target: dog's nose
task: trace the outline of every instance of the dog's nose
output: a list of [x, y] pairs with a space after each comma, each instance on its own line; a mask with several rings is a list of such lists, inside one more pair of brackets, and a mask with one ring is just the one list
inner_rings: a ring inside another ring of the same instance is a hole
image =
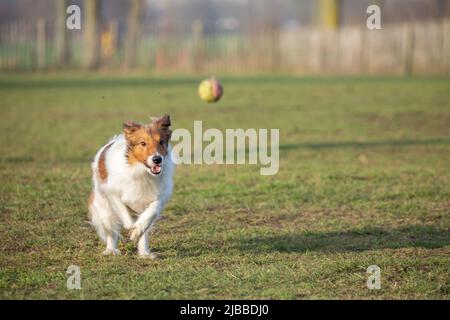
[[158, 164], [160, 164], [162, 161], [162, 157], [158, 155], [154, 155], [152, 158], [153, 163]]

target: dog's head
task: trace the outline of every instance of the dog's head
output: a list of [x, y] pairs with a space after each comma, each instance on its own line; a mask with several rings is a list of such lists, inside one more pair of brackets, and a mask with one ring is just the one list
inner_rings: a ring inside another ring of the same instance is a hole
[[149, 124], [141, 124], [134, 121], [129, 121], [123, 124], [124, 135], [127, 143], [127, 159], [130, 164], [142, 164], [150, 174], [155, 176], [160, 174], [162, 172], [164, 163], [168, 156], [169, 141], [172, 133], [169, 128], [171, 124], [169, 115], [165, 114], [163, 117], [153, 118]]

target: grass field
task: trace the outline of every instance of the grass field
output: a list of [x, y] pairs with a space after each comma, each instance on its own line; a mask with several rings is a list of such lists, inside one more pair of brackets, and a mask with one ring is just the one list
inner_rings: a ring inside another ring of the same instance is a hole
[[[225, 97], [216, 105], [202, 104], [195, 93], [199, 78], [90, 75], [23, 75], [0, 75], [0, 189], [1, 222], [0, 229], [0, 298], [37, 299], [145, 298], [154, 299], [182, 298], [305, 299], [315, 298], [414, 299], [450, 299], [450, 78], [297, 78], [285, 77], [223, 78]], [[192, 128], [194, 120], [203, 120], [203, 128], [280, 128], [280, 170], [276, 176], [260, 176], [258, 165], [182, 165], [177, 167], [174, 195], [151, 237], [151, 246], [160, 257], [156, 260], [138, 259], [133, 244], [121, 242], [121, 257], [102, 257], [103, 245], [87, 222], [86, 200], [91, 187], [90, 161], [99, 147], [120, 130], [123, 122], [130, 119], [146, 121], [150, 115], [162, 115], [165, 111], [171, 115], [174, 128]], [[82, 290], [66, 290], [66, 269], [70, 264], [81, 267]], [[366, 268], [375, 264], [381, 268], [381, 290], [368, 290]]]

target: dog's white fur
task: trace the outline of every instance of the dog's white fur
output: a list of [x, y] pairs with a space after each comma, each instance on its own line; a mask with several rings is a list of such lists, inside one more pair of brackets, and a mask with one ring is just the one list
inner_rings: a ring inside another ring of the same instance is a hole
[[[141, 163], [129, 164], [126, 159], [127, 143], [125, 138], [122, 134], [115, 137], [98, 151], [92, 164], [93, 176], [93, 200], [89, 206], [92, 224], [96, 229], [100, 237], [106, 244], [105, 254], [119, 255], [118, 243], [121, 227], [129, 229], [131, 240], [138, 241], [138, 252], [139, 256], [154, 258], [154, 254], [149, 252], [148, 235], [149, 229], [157, 219], [171, 196], [173, 185], [174, 164], [171, 158], [172, 149], [169, 144], [167, 156], [163, 156], [162, 171], [159, 175], [155, 175]], [[102, 151], [111, 143], [105, 154], [105, 165], [109, 176], [106, 181], [100, 180], [98, 170], [99, 159]], [[133, 214], [138, 214], [137, 220], [133, 221]], [[151, 154], [147, 162], [151, 162]]]

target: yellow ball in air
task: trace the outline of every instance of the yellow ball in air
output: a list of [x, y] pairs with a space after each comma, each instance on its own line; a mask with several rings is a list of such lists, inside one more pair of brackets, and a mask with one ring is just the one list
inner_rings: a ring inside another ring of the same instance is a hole
[[220, 99], [223, 93], [223, 89], [220, 83], [217, 79], [213, 78], [209, 78], [211, 79], [204, 80], [201, 82], [198, 88], [198, 93], [201, 99], [207, 103], [216, 102]]

